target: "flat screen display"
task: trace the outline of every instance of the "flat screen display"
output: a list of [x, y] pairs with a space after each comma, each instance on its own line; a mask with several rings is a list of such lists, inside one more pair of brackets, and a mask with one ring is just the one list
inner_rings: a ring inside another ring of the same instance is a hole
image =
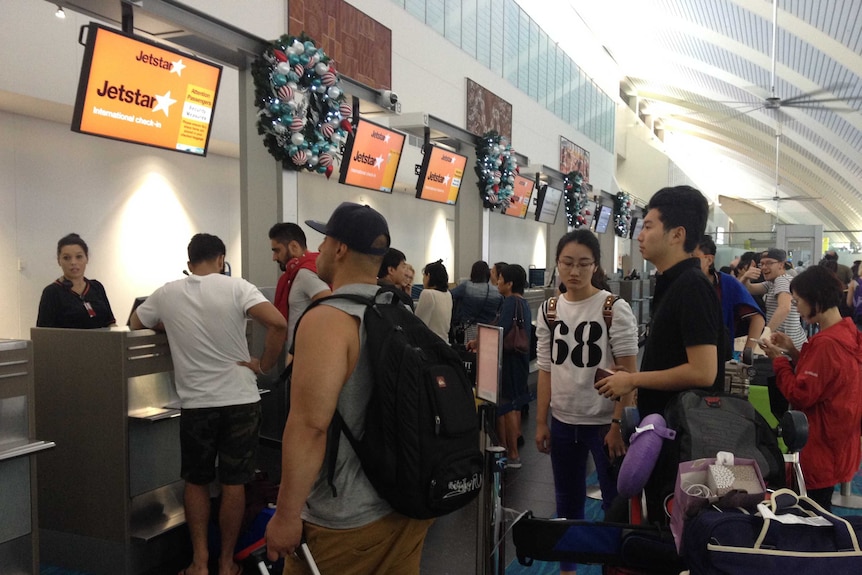
[[348, 141], [341, 165], [339, 183], [345, 184], [367, 189], [391, 193], [395, 177], [405, 141], [405, 134], [363, 119], [359, 119], [353, 135]]
[[515, 175], [513, 185], [513, 194], [510, 198], [510, 205], [502, 213], [509, 216], [520, 218], [525, 218], [534, 187], [534, 180], [520, 175]]
[[498, 393], [502, 362], [502, 350], [503, 328], [479, 323], [477, 327], [476, 387], [476, 393], [477, 397], [496, 405], [498, 401]]
[[89, 27], [71, 129], [77, 132], [202, 156], [206, 155], [221, 75], [222, 67], [157, 44], [91, 23]]
[[546, 268], [530, 268], [528, 271], [528, 277], [529, 287], [541, 287], [545, 285], [545, 278]]
[[595, 229], [596, 233], [604, 233], [607, 231], [612, 215], [612, 210], [611, 206], [605, 205], [601, 205], [598, 209], [598, 213], [596, 217], [596, 225]]
[[643, 217], [636, 217], [632, 219], [631, 228], [631, 233], [630, 237], [633, 239], [637, 238], [643, 228], [644, 222]]
[[538, 197], [538, 204], [536, 210], [536, 220], [540, 222], [551, 224], [555, 224], [563, 194], [562, 190], [548, 186], [544, 186]]
[[466, 165], [467, 157], [430, 144], [424, 146], [424, 155], [417, 184], [416, 197], [422, 199], [450, 205], [456, 204]]
[[584, 205], [583, 213], [585, 220], [584, 226], [589, 229], [594, 229], [594, 225], [596, 216], [596, 211], [598, 207], [597, 202], [592, 200], [587, 200]]

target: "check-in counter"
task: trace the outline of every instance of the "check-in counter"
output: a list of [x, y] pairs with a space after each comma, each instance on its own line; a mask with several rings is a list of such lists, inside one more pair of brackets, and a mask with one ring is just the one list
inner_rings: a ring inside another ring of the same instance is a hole
[[185, 523], [180, 472], [179, 404], [173, 383], [173, 368], [166, 335], [149, 330], [129, 331], [124, 328], [89, 330], [34, 328], [30, 331], [34, 351], [37, 436], [56, 438], [57, 447], [41, 456], [38, 468], [39, 518], [42, 560], [46, 563], [98, 574], [137, 574], [153, 568], [159, 561], [183, 551], [183, 532], [175, 528]]
[[37, 482], [36, 477], [36, 454], [54, 447], [52, 442], [36, 439], [34, 400], [33, 359], [31, 342], [24, 340], [0, 340], [0, 511], [0, 573], [14, 575], [39, 573]]

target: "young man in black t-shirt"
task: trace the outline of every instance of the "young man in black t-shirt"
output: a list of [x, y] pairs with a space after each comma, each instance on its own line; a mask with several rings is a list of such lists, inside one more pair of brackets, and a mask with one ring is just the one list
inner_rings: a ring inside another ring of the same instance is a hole
[[[653, 413], [664, 414], [665, 408], [679, 392], [694, 388], [708, 388], [721, 389], [724, 377], [723, 349], [724, 337], [720, 303], [708, 278], [701, 272], [699, 260], [691, 255], [704, 232], [708, 215], [708, 201], [699, 191], [687, 185], [661, 189], [650, 199], [642, 230], [637, 239], [640, 251], [644, 258], [654, 264], [658, 272], [652, 306], [652, 315], [640, 373], [619, 372], [596, 383], [595, 387], [601, 395], [615, 400], [637, 389], [637, 403], [641, 418]], [[668, 449], [664, 449], [646, 488], [650, 515], [654, 519], [665, 494], [673, 490], [677, 462]]]

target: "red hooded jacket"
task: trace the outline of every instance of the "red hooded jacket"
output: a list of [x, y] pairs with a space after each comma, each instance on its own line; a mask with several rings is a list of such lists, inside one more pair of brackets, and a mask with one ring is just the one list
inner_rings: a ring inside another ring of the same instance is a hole
[[794, 409], [801, 410], [809, 419], [809, 440], [799, 456], [807, 489], [818, 489], [832, 486], [850, 480], [859, 469], [862, 452], [860, 448], [860, 425], [862, 421], [862, 334], [848, 317], [838, 323], [816, 334], [801, 349], [795, 370], [788, 357], [778, 357], [773, 362], [778, 387]]

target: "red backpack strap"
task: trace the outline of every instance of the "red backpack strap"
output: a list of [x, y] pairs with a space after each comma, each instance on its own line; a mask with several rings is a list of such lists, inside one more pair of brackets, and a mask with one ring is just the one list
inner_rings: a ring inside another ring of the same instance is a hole
[[602, 315], [605, 322], [608, 330], [610, 330], [612, 324], [613, 316], [613, 306], [620, 296], [613, 295], [608, 295], [603, 305]]

